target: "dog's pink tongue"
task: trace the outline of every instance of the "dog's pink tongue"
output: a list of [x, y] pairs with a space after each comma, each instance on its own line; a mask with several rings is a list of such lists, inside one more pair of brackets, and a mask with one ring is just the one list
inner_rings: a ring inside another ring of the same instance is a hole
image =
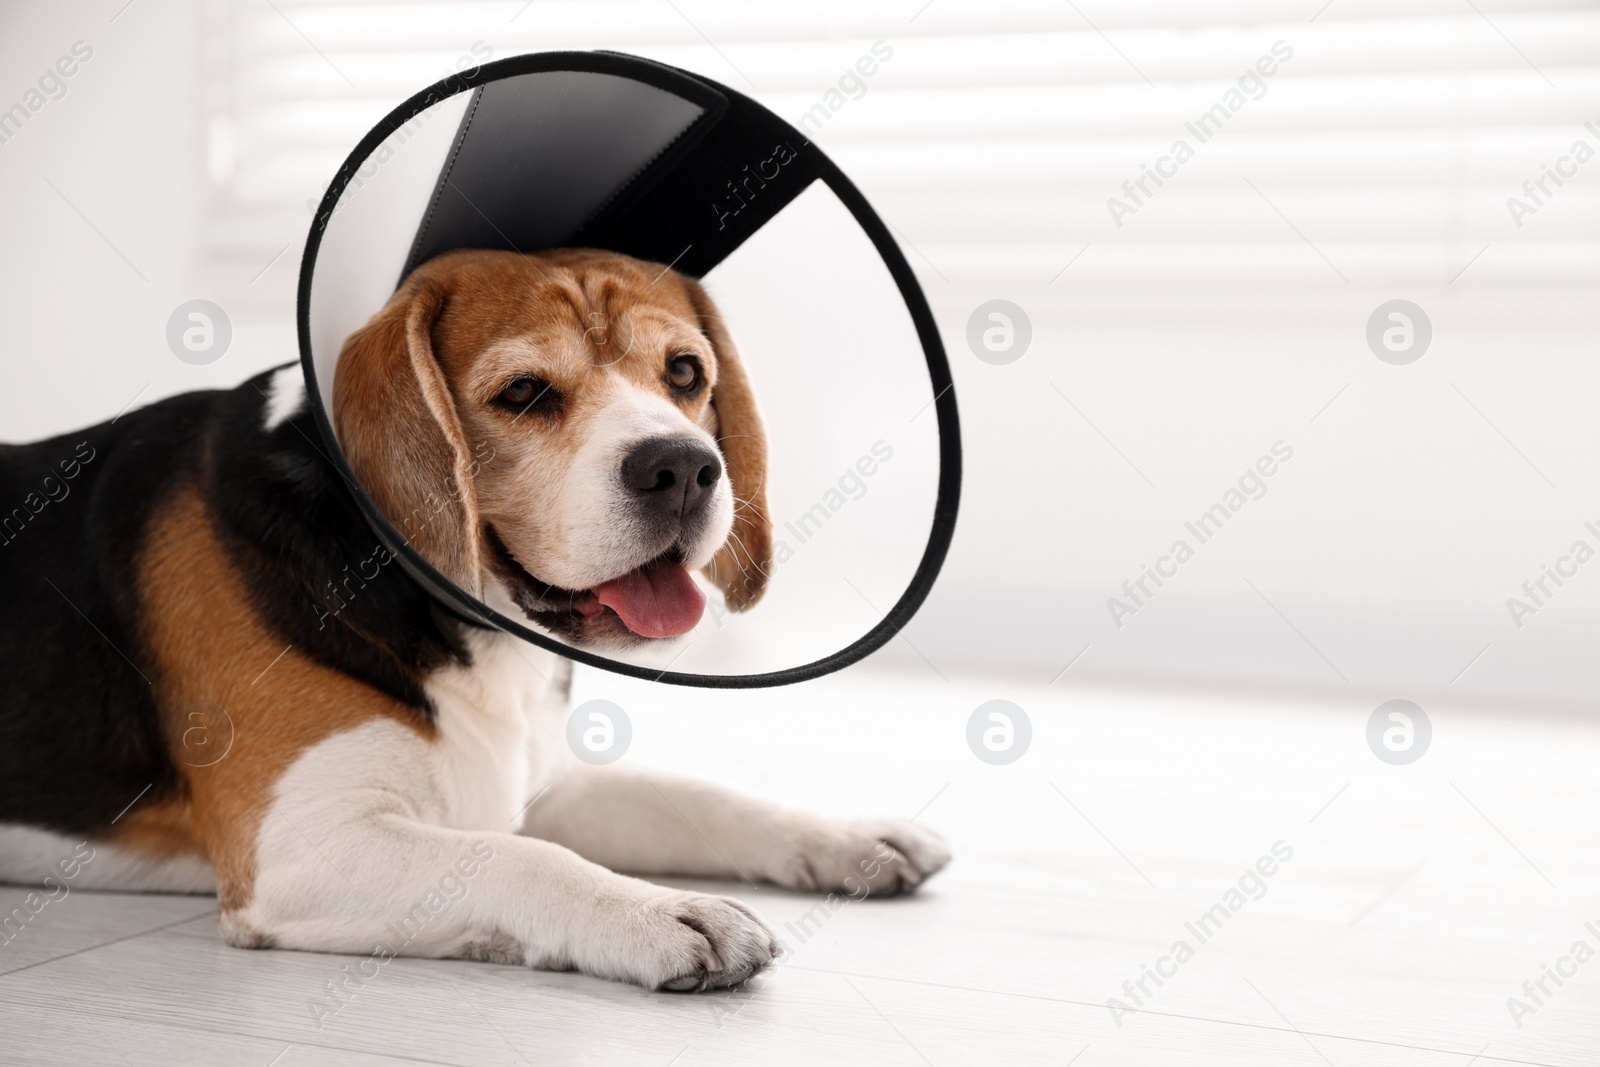
[[601, 604], [614, 610], [628, 628], [638, 635], [653, 638], [678, 636], [691, 630], [701, 618], [705, 604], [705, 596], [682, 565], [663, 560], [659, 560], [598, 586], [593, 591]]

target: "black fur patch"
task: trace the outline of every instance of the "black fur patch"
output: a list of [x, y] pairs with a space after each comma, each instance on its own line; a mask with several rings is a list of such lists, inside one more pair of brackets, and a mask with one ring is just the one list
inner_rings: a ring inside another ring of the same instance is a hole
[[130, 803], [171, 796], [181, 785], [163, 739], [138, 613], [134, 565], [152, 517], [185, 486], [199, 484], [213, 512], [220, 536], [249, 589], [255, 611], [283, 641], [331, 668], [360, 679], [431, 718], [432, 710], [417, 679], [442, 663], [468, 661], [460, 627], [391, 559], [365, 522], [304, 408], [266, 432], [270, 371], [232, 390], [188, 393], [124, 414], [114, 421], [28, 445], [0, 445], [0, 822], [28, 824], [75, 836], [104, 831]]

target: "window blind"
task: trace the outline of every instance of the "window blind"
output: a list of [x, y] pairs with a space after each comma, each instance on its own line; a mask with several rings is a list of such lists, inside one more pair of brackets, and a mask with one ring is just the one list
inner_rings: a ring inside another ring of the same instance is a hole
[[311, 208], [344, 155], [383, 113], [428, 82], [475, 63], [533, 50], [615, 48], [697, 70], [755, 97], [816, 139], [869, 194], [940, 301], [1050, 282], [1074, 262], [1073, 284], [1115, 300], [1135, 287], [1145, 309], [1279, 290], [1290, 303], [1319, 286], [1424, 276], [1446, 286], [1470, 265], [1478, 278], [1549, 293], [1594, 284], [1600, 267], [1600, 162], [1577, 157], [1600, 148], [1600, 15], [1590, 3], [1459, 0], [1090, 3], [958, 2], [756, 4], [691, 0], [554, 0], [436, 3], [276, 0], [241, 5], [216, 1], [206, 7], [205, 137], [211, 192], [203, 260], [245, 300], [280, 301], [290, 291]]

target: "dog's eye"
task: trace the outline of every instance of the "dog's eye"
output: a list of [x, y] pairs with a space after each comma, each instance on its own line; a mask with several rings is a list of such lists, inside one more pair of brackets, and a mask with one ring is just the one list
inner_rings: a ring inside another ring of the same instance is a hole
[[536, 377], [524, 376], [513, 381], [503, 389], [497, 398], [498, 402], [520, 414], [529, 409], [544, 410], [553, 408], [559, 404], [560, 398], [550, 384]]
[[678, 355], [669, 359], [666, 369], [666, 377], [668, 382], [674, 389], [686, 392], [691, 391], [699, 384], [701, 375], [700, 365], [697, 358], [689, 355]]

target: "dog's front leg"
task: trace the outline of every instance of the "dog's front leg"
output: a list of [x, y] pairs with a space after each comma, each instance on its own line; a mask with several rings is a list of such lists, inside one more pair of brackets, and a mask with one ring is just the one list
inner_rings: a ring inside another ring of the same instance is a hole
[[531, 807], [522, 832], [566, 847], [604, 866], [644, 874], [671, 874], [768, 881], [796, 890], [882, 895], [910, 892], [945, 865], [951, 856], [941, 836], [905, 819], [835, 820], [789, 809], [710, 784], [642, 770], [578, 765], [559, 777]]
[[250, 863], [218, 863], [222, 930], [234, 944], [362, 954], [518, 959], [538, 968], [575, 970], [655, 988], [688, 990], [736, 984], [765, 966], [778, 948], [769, 929], [744, 905], [731, 899], [675, 890], [611, 872], [557, 844], [506, 833], [441, 826], [447, 808], [432, 777], [425, 742], [393, 723], [372, 723], [322, 742], [302, 755], [264, 799]]

